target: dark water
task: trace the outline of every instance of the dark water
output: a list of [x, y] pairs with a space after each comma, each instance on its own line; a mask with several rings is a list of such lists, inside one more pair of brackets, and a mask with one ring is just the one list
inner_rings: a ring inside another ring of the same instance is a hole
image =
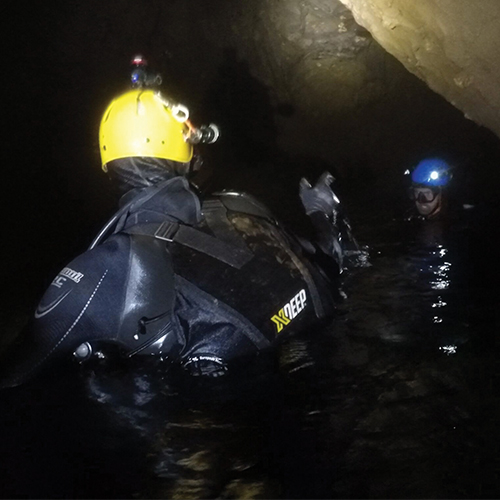
[[369, 210], [366, 205], [353, 214], [359, 239], [370, 247], [371, 265], [345, 273], [344, 286], [347, 297], [337, 316], [325, 329], [282, 340], [275, 356], [255, 366], [249, 366], [225, 380], [199, 381], [137, 365], [128, 372], [121, 366], [60, 376], [1, 394], [0, 445], [3, 479], [0, 488], [1, 497], [100, 498], [498, 498], [499, 451], [498, 334], [496, 254], [484, 251], [491, 246], [494, 223], [490, 213], [447, 226], [410, 224], [394, 220], [389, 209]]

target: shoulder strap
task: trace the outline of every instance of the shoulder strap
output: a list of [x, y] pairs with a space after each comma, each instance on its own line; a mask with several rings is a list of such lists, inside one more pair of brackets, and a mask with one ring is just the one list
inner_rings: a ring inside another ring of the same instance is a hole
[[175, 222], [165, 221], [161, 223], [140, 224], [127, 229], [125, 233], [145, 235], [171, 243], [177, 243], [188, 247], [208, 255], [233, 267], [239, 269], [252, 259], [254, 255], [248, 248], [239, 247], [208, 234], [198, 229]]

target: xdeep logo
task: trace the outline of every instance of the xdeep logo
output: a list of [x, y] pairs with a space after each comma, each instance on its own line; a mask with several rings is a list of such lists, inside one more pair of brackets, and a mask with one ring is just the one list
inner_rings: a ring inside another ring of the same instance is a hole
[[301, 311], [305, 308], [307, 299], [305, 289], [302, 289], [299, 293], [292, 298], [284, 307], [279, 310], [278, 314], [273, 316], [271, 319], [275, 324], [277, 329], [277, 333], [280, 333], [284, 327], [288, 325], [293, 319], [299, 315]]
[[75, 283], [79, 283], [84, 276], [84, 274], [73, 270], [67, 267], [65, 267], [56, 277], [52, 282], [51, 285], [55, 286], [60, 289], [68, 278], [75, 282]]

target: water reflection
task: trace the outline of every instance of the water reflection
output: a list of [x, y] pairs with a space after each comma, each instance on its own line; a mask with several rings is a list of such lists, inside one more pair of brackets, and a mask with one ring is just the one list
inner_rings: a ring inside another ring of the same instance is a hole
[[[411, 219], [404, 221], [405, 227], [397, 232], [401, 238], [399, 259], [405, 259], [405, 253], [411, 266], [408, 270], [415, 278], [413, 301], [415, 309], [414, 321], [418, 321], [422, 336], [429, 345], [448, 356], [457, 354], [461, 346], [470, 339], [470, 333], [468, 312], [470, 308], [470, 293], [468, 287], [468, 271], [470, 264], [468, 257], [468, 242], [467, 233], [464, 227], [457, 228], [445, 220], [432, 220]], [[402, 221], [392, 221], [396, 226]]]
[[448, 346], [443, 346], [439, 348], [441, 350], [448, 355], [452, 354], [456, 354], [457, 350], [457, 346], [451, 345], [446, 345]]
[[498, 393], [498, 348], [491, 333], [498, 331], [496, 301], [468, 286], [470, 264], [465, 246], [455, 239], [425, 241], [401, 237], [394, 225], [366, 220], [366, 227], [377, 228], [377, 237], [363, 239], [371, 244], [371, 265], [345, 274], [346, 299], [334, 320], [320, 329], [282, 340], [275, 359], [261, 367], [246, 365], [232, 378], [205, 382], [138, 365], [131, 370], [120, 366], [84, 371], [79, 378], [59, 377], [49, 382], [41, 380], [18, 391], [1, 394], [0, 454], [4, 457], [2, 472], [10, 479], [1, 485], [2, 498], [498, 498], [498, 416], [500, 412]]
[[104, 373], [88, 374], [86, 380], [89, 397], [99, 402], [111, 422], [139, 435], [146, 445], [147, 464], [142, 488], [134, 493], [144, 498], [178, 498], [187, 499], [210, 498], [275, 498], [280, 495], [275, 482], [266, 471], [265, 463], [268, 434], [268, 423], [273, 385], [268, 372], [263, 386], [264, 379], [254, 372], [252, 377], [230, 378], [219, 381], [193, 379], [176, 372], [160, 377], [157, 370], [148, 366], [135, 372], [109, 376]]

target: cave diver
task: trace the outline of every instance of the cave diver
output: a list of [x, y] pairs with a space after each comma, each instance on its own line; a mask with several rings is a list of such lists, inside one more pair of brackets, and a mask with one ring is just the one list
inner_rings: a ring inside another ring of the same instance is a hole
[[102, 117], [98, 135], [102, 168], [124, 193], [120, 200], [120, 208], [99, 233], [86, 251], [74, 259], [57, 274], [42, 297], [29, 323], [0, 362], [0, 386], [17, 386], [31, 378], [45, 366], [57, 366], [51, 361], [72, 359], [82, 364], [92, 359], [105, 359], [119, 351], [123, 359], [143, 355], [174, 363], [194, 375], [218, 376], [224, 374], [233, 361], [265, 351], [287, 332], [294, 333], [332, 316], [339, 293], [338, 277], [344, 267], [343, 252], [346, 247], [358, 248], [347, 219], [342, 214], [339, 200], [330, 187], [334, 177], [326, 171], [313, 186], [305, 178], [300, 181], [299, 196], [318, 237], [309, 241], [299, 240], [281, 225], [264, 205], [248, 194], [226, 190], [202, 198], [192, 179], [197, 165], [193, 150], [195, 144], [216, 142], [220, 130], [213, 124], [197, 128], [191, 124], [187, 108], [162, 94], [157, 87], [162, 79], [148, 76], [144, 64], [135, 64], [131, 88], [111, 101]]
[[467, 188], [467, 182], [457, 183], [461, 186], [460, 193], [456, 193], [458, 187], [455, 176], [455, 166], [441, 157], [429, 157], [422, 160], [411, 170], [406, 170], [405, 174], [410, 174], [411, 182], [409, 189], [409, 197], [413, 202], [412, 206], [405, 215], [404, 220], [417, 228], [422, 229], [423, 240], [437, 242], [448, 239], [450, 235], [461, 233], [466, 230], [471, 230], [479, 224], [484, 215], [481, 210], [477, 208], [475, 203], [471, 203], [469, 194], [464, 192], [464, 187]]
[[452, 173], [450, 165], [444, 159], [432, 157], [424, 159], [418, 163], [416, 167], [411, 171], [411, 186], [409, 191], [410, 197], [414, 202], [414, 206], [419, 217], [428, 220], [434, 219], [446, 212], [447, 199], [445, 191], [452, 177]]
[[[470, 337], [469, 325], [470, 321], [469, 315], [473, 301], [465, 291], [475, 287], [470, 285], [475, 282], [481, 274], [473, 256], [483, 233], [483, 215], [470, 200], [467, 190], [468, 185], [459, 181], [464, 173], [459, 171], [455, 162], [450, 162], [440, 157], [427, 157], [418, 162], [411, 172], [405, 172], [412, 177], [409, 192], [413, 205], [400, 225], [402, 241], [407, 249], [407, 269], [413, 280], [415, 300], [419, 304], [418, 313], [420, 328], [419, 335], [425, 335], [428, 342], [447, 355], [455, 354], [460, 346], [467, 342]], [[461, 300], [467, 300], [465, 308]]]

